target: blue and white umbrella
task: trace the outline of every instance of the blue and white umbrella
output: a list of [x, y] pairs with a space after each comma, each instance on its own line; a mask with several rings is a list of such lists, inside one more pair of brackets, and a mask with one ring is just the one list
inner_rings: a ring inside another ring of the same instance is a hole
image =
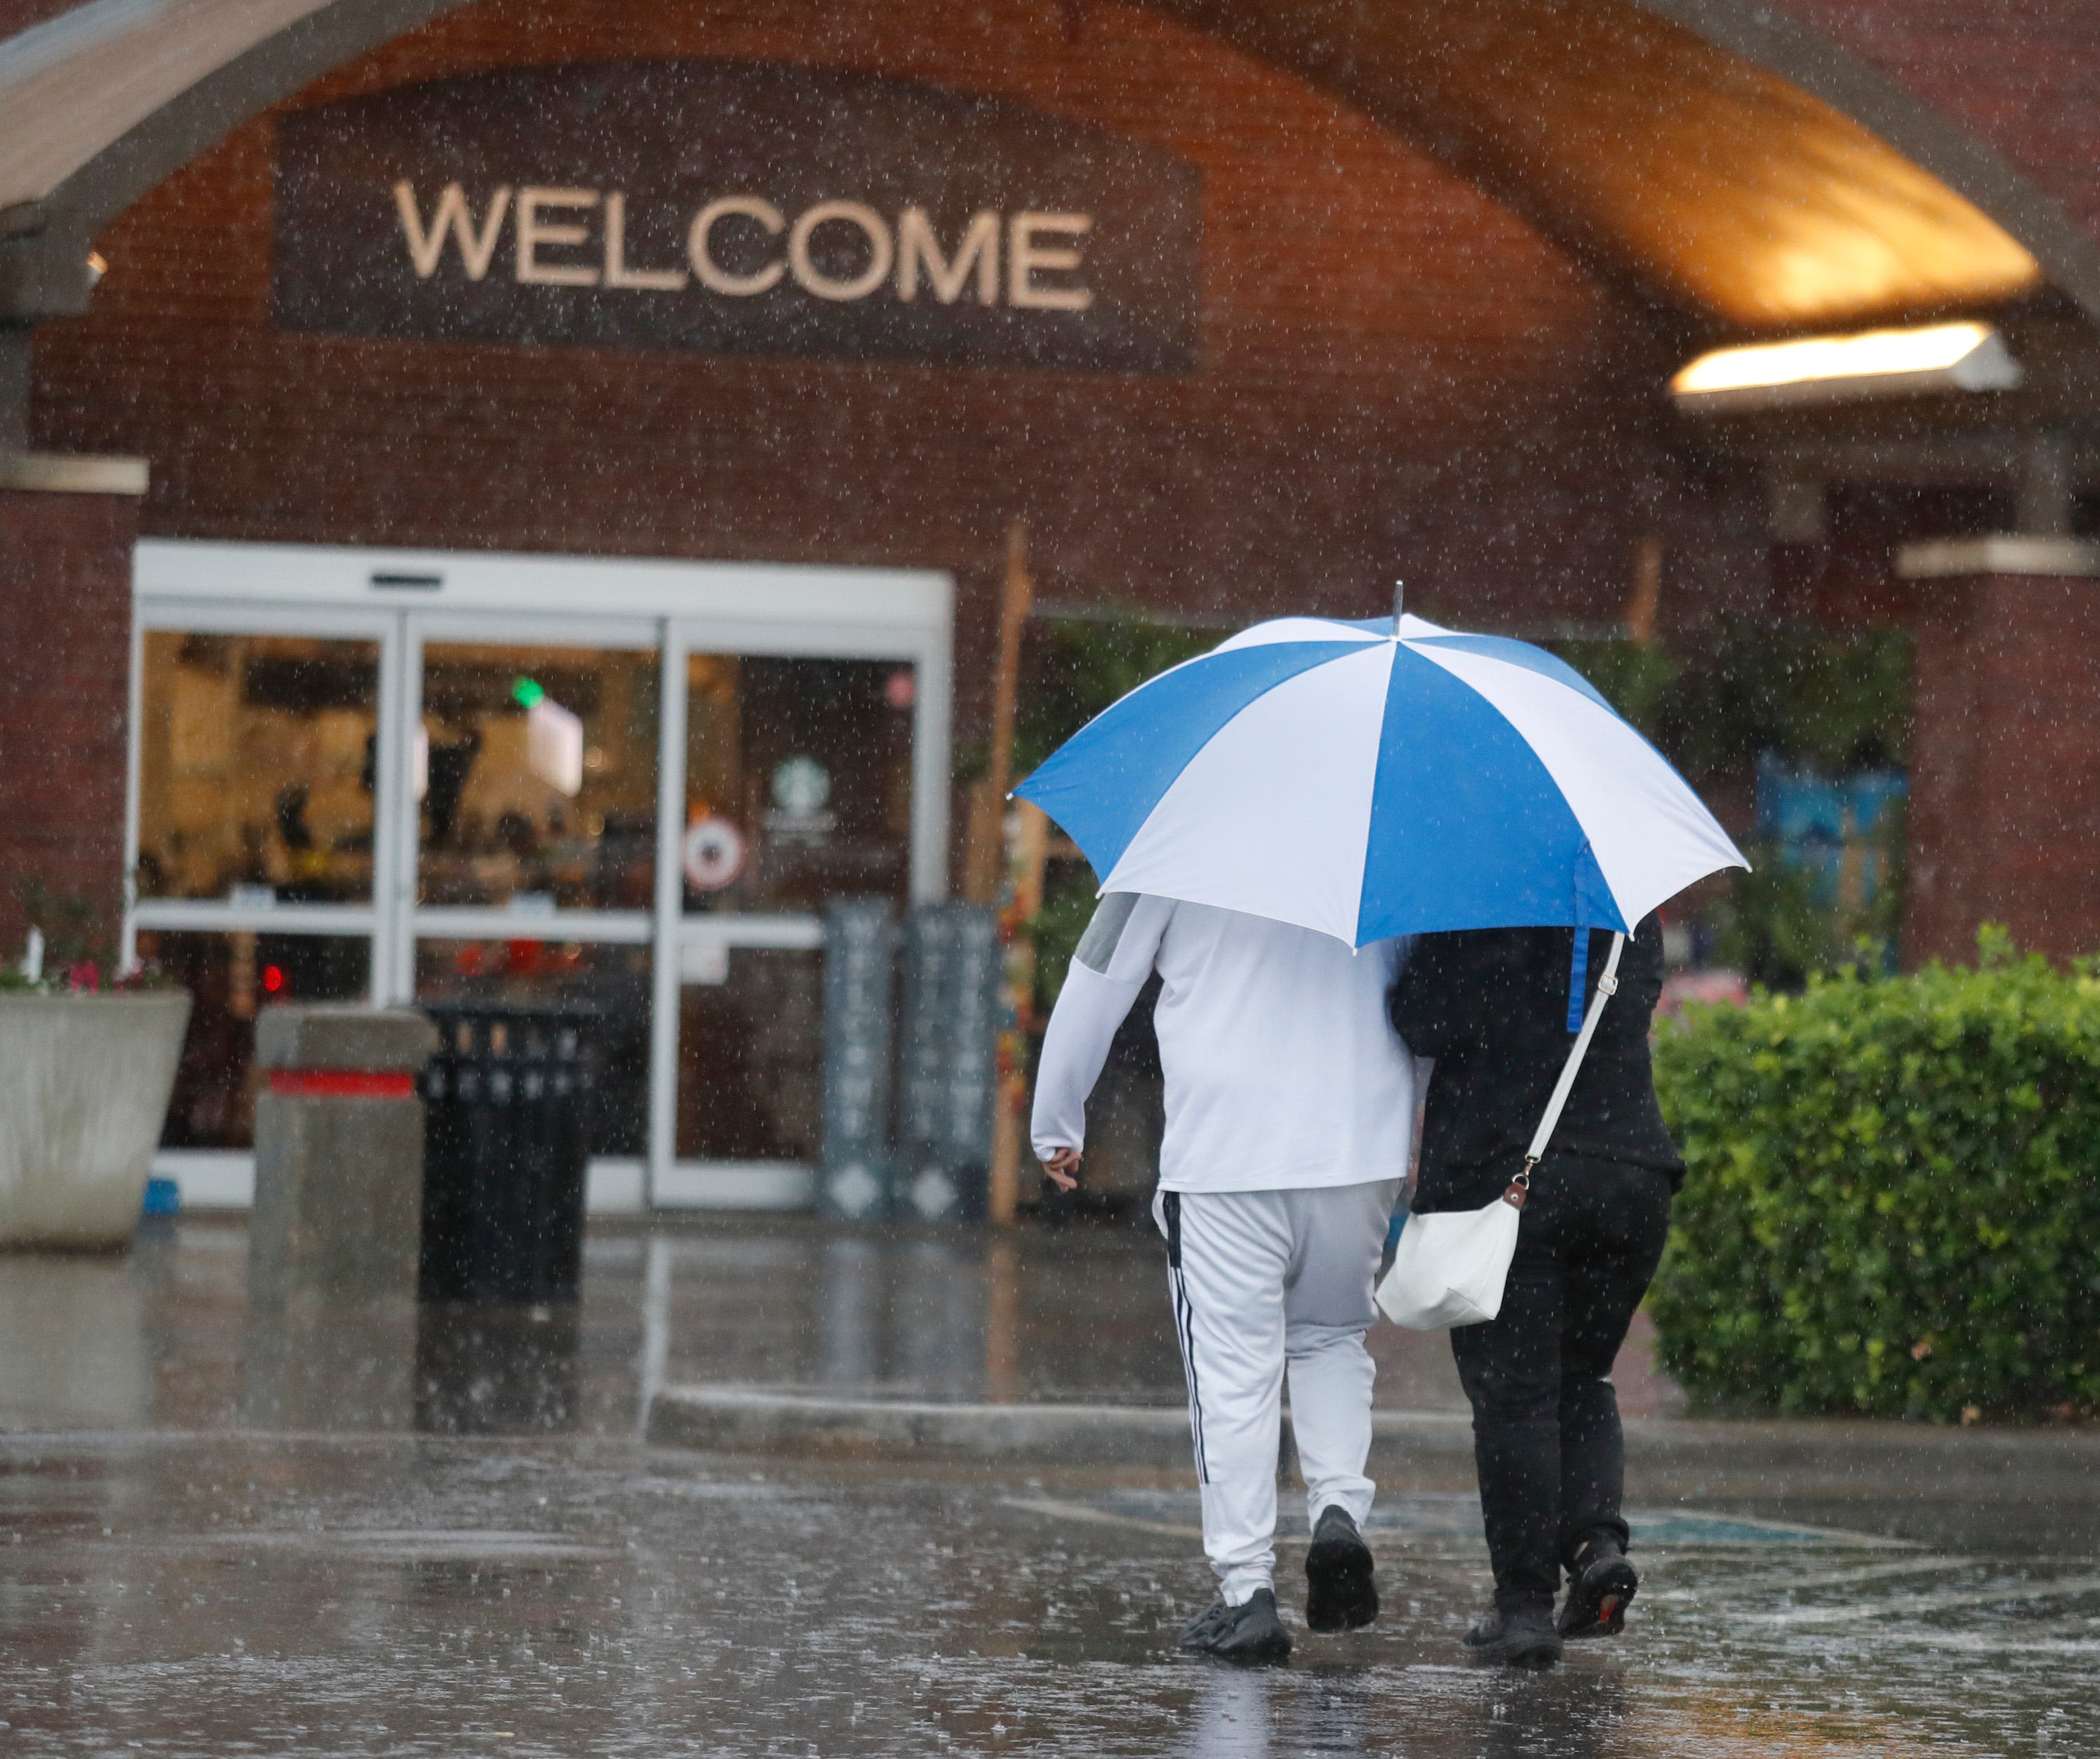
[[1145, 683], [1089, 723], [1016, 789], [1067, 831], [1109, 890], [1152, 893], [1290, 922], [1358, 946], [1395, 934], [1475, 928], [1582, 925], [1623, 931], [1696, 879], [1746, 862], [1676, 771], [1574, 671], [1545, 650], [1512, 639], [1450, 632], [1410, 615], [1356, 622], [1299, 616], [1261, 624]]

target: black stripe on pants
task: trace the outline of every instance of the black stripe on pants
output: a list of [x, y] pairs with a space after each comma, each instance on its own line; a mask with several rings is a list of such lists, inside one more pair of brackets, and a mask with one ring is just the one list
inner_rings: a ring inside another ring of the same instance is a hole
[[1193, 1347], [1193, 1308], [1188, 1298], [1181, 1270], [1180, 1207], [1179, 1192], [1161, 1193], [1161, 1212], [1167, 1240], [1171, 1286], [1175, 1306], [1176, 1333], [1184, 1364], [1189, 1401], [1191, 1427], [1196, 1466], [1200, 1484], [1209, 1484], [1200, 1395]]

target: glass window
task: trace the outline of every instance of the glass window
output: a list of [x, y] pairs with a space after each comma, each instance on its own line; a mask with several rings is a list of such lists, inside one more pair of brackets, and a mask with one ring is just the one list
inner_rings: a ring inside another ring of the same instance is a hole
[[902, 662], [695, 655], [688, 661], [686, 829], [682, 850], [687, 910], [817, 911], [832, 897], [869, 894], [907, 898], [910, 876], [914, 668]]
[[284, 902], [360, 902], [371, 898], [374, 763], [379, 659], [377, 641], [151, 631], [143, 636], [138, 888], [140, 897], [213, 898], [267, 894]]
[[419, 901], [426, 904], [646, 910], [653, 901], [660, 661], [656, 651], [433, 642], [424, 650], [422, 721], [410, 764], [420, 803]]
[[640, 1156], [646, 1153], [652, 954], [648, 946], [518, 940], [508, 941], [421, 940], [417, 946], [417, 994], [419, 1000], [576, 1007], [593, 1014], [593, 1112], [589, 1131], [591, 1153], [608, 1156]]
[[711, 981], [682, 989], [675, 1153], [679, 1159], [815, 1162], [821, 1150], [823, 1010], [822, 952], [814, 950], [730, 948]]
[[253, 1102], [258, 1083], [253, 1066], [254, 1022], [258, 1009], [275, 1003], [362, 1001], [369, 991], [369, 942], [364, 937], [244, 932], [217, 933], [141, 930], [138, 936], [139, 954], [191, 992], [192, 1004], [161, 1142], [168, 1148], [248, 1149], [253, 1146]]

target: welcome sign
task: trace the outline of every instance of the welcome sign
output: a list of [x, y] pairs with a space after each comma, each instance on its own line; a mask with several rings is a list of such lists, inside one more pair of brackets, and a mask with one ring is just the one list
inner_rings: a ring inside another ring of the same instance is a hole
[[449, 79], [295, 112], [277, 123], [271, 313], [280, 328], [364, 336], [499, 343], [650, 347], [997, 366], [1180, 373], [1194, 364], [1201, 174], [1176, 155], [997, 99], [850, 73], [766, 64], [662, 61], [513, 69]]

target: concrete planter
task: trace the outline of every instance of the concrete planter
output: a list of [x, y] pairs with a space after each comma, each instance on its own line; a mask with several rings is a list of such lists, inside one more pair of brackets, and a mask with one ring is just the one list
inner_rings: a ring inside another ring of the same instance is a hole
[[137, 1223], [152, 1156], [165, 1118], [192, 1001], [185, 991], [51, 997], [0, 994], [0, 1245], [108, 1250], [128, 1245]]

